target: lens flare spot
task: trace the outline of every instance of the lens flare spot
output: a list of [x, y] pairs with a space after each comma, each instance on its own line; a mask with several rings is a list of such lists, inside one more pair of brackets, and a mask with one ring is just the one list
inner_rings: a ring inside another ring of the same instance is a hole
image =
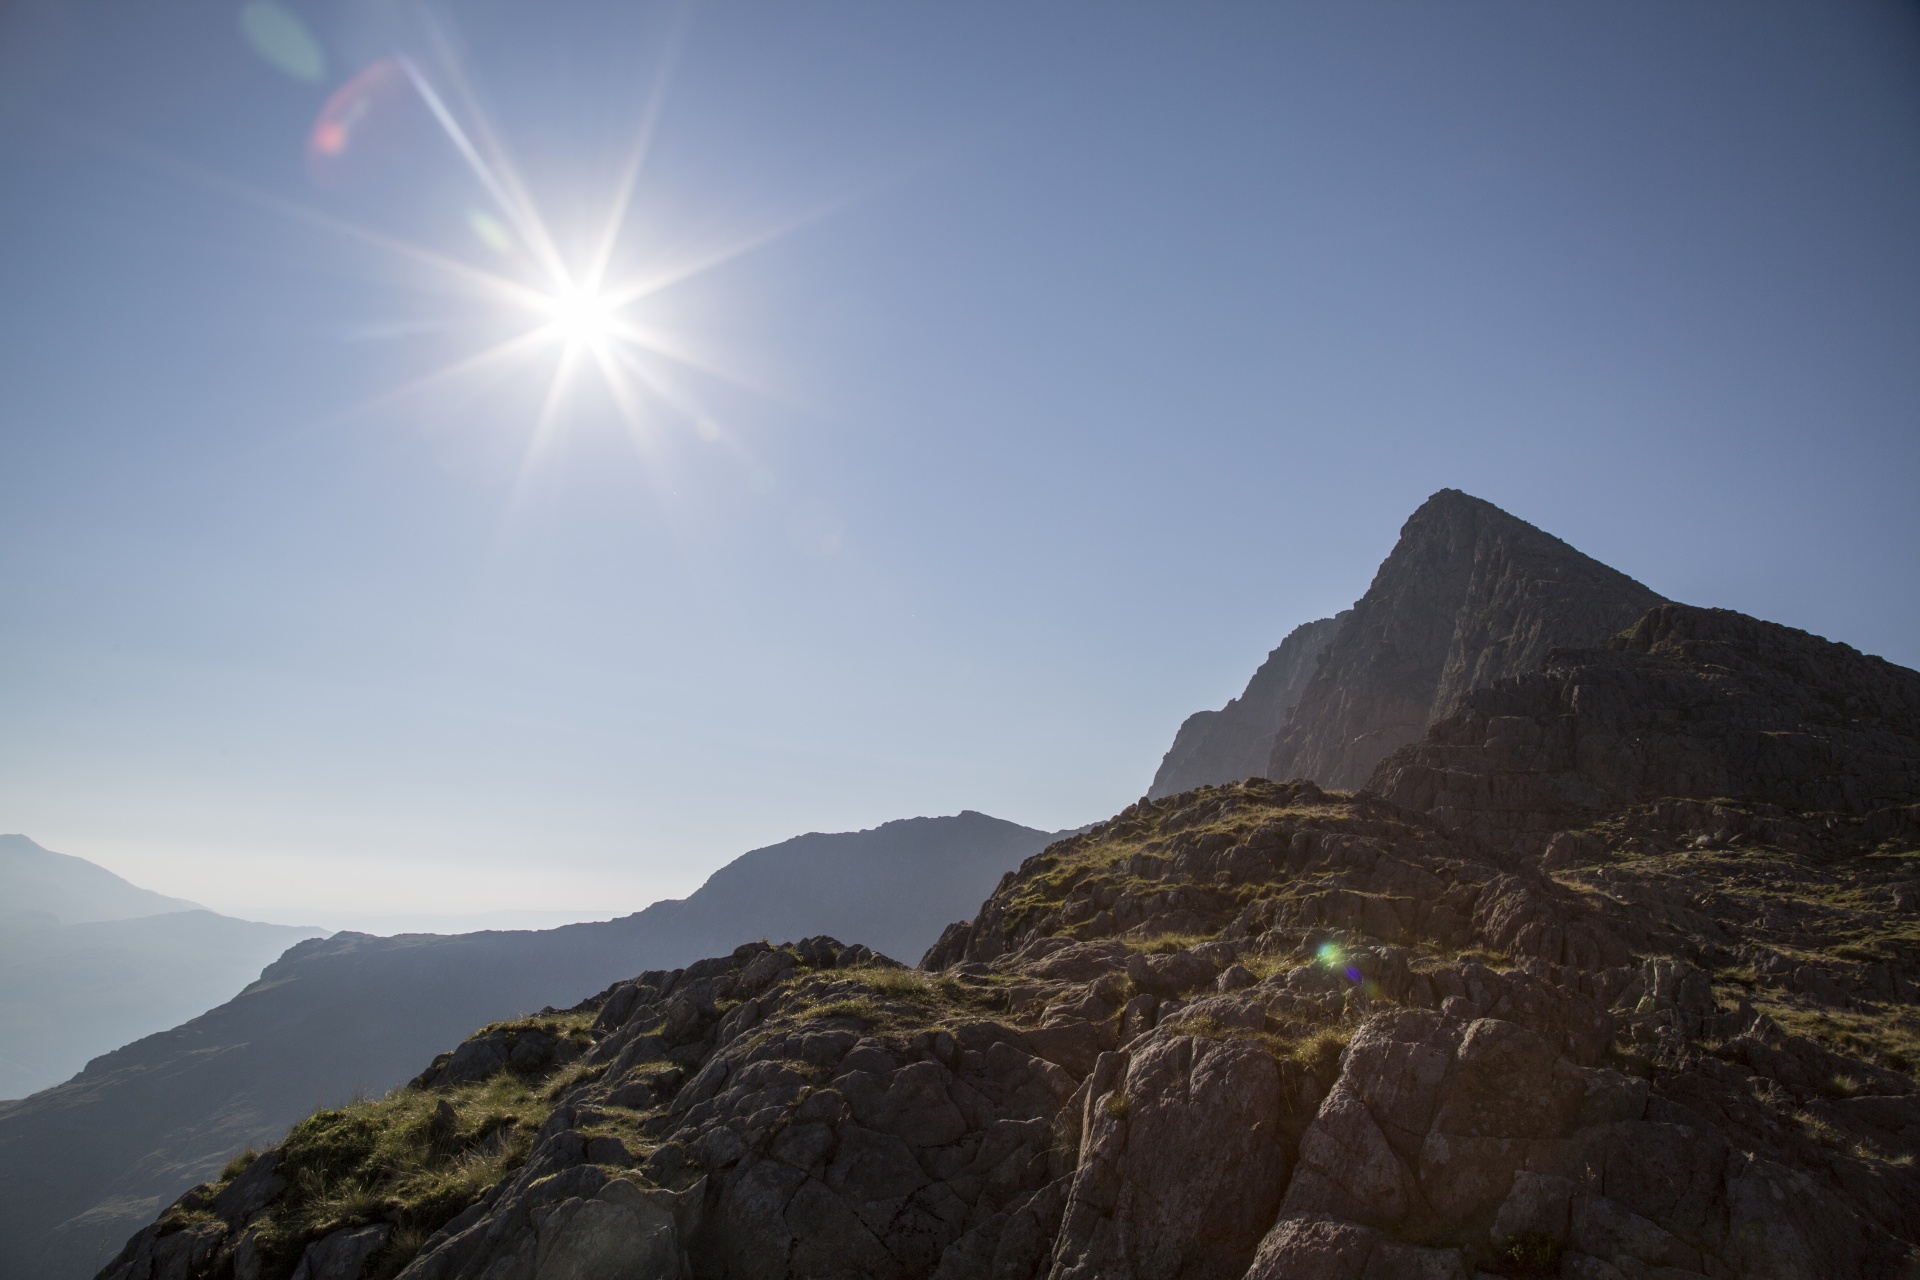
[[470, 209], [467, 214], [467, 224], [481, 242], [498, 254], [505, 255], [512, 253], [516, 242], [507, 227], [489, 213], [478, 209]]
[[406, 73], [396, 59], [386, 58], [370, 65], [338, 88], [323, 106], [308, 137], [307, 156], [310, 175], [319, 186], [330, 188], [355, 185], [401, 167], [409, 148], [431, 122]]
[[325, 78], [326, 58], [321, 44], [298, 15], [276, 0], [254, 0], [240, 8], [239, 19], [241, 33], [251, 48], [265, 61], [291, 78], [309, 83], [317, 83]]
[[1342, 949], [1337, 943], [1330, 941], [1321, 945], [1317, 952], [1317, 958], [1320, 963], [1330, 968], [1339, 967], [1342, 963], [1344, 956]]

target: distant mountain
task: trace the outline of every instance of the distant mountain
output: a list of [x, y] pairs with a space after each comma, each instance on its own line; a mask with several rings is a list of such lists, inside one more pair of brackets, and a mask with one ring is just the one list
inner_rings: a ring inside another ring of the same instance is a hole
[[0, 1098], [18, 1098], [66, 1079], [92, 1057], [192, 1017], [233, 996], [292, 943], [321, 934], [319, 929], [239, 921], [136, 886], [84, 859], [55, 853], [20, 835], [0, 836]]
[[1308, 683], [1314, 678], [1319, 660], [1350, 613], [1306, 623], [1294, 629], [1257, 669], [1242, 695], [1218, 711], [1195, 712], [1181, 725], [1147, 792], [1155, 800], [1201, 786], [1265, 775], [1277, 736]]
[[979, 903], [1003, 873], [1066, 832], [1045, 833], [970, 810], [954, 817], [898, 820], [868, 831], [838, 834], [811, 833], [745, 854], [718, 870], [689, 899], [658, 902], [630, 919], [649, 949], [648, 966], [685, 962], [671, 957], [699, 958], [760, 937], [775, 940], [819, 934], [858, 939], [885, 954], [912, 964], [935, 942], [957, 904], [963, 913]]
[[1471, 690], [1538, 669], [1552, 648], [1599, 645], [1666, 600], [1649, 588], [1485, 501], [1451, 489], [1438, 491], [1413, 513], [1367, 591], [1343, 621], [1275, 743], [1265, 775], [1276, 780], [1303, 778], [1338, 789], [1358, 789], [1388, 752], [1422, 738], [1429, 724], [1457, 711]]
[[0, 1097], [18, 1098], [63, 1080], [97, 1055], [195, 1016], [230, 997], [256, 978], [262, 968], [296, 942], [321, 935], [316, 929], [242, 921], [201, 909], [123, 920], [64, 925], [43, 913], [17, 913], [0, 919]]
[[128, 919], [202, 909], [198, 903], [159, 894], [139, 887], [87, 860], [50, 851], [21, 834], [0, 835], [0, 918], [20, 912], [42, 912], [65, 924]]
[[393, 1088], [478, 1025], [553, 1004], [570, 1004], [644, 968], [672, 966], [758, 938], [788, 939], [838, 931], [913, 962], [953, 917], [970, 914], [1001, 878], [1055, 836], [971, 811], [954, 817], [908, 819], [858, 833], [806, 835], [744, 855], [714, 874], [696, 893], [617, 920], [538, 931], [389, 937], [344, 933], [296, 945], [234, 999], [180, 1026], [98, 1058], [69, 1082], [19, 1102], [0, 1103], [0, 1275], [79, 1279], [92, 1274], [142, 1221], [246, 1145], [270, 1142], [317, 1104]]

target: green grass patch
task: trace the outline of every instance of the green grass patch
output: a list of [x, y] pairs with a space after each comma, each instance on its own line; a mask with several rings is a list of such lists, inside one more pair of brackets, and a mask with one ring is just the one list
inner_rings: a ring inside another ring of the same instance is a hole
[[1317, 1078], [1330, 1080], [1337, 1072], [1339, 1059], [1351, 1036], [1349, 1028], [1323, 1027], [1304, 1036], [1286, 1036], [1273, 1031], [1252, 1029], [1241, 1025], [1221, 1022], [1207, 1013], [1176, 1017], [1171, 1028], [1177, 1033], [1208, 1039], [1227, 1041], [1246, 1041], [1257, 1045], [1277, 1061], [1292, 1061], [1301, 1065]]
[[850, 1018], [872, 1023], [880, 1023], [887, 1019], [887, 1011], [871, 998], [851, 997], [828, 1001], [807, 1010], [803, 1016], [811, 1021], [834, 1018]]
[[[270, 1272], [289, 1272], [308, 1243], [342, 1228], [385, 1222], [395, 1231], [372, 1265], [375, 1277], [389, 1277], [403, 1268], [430, 1235], [525, 1160], [534, 1135], [566, 1091], [589, 1072], [578, 1061], [538, 1079], [503, 1071], [484, 1081], [443, 1089], [402, 1088], [377, 1099], [365, 1099], [315, 1113], [294, 1127], [278, 1149], [278, 1174], [288, 1179], [288, 1188], [263, 1217], [259, 1247]], [[570, 1036], [583, 1029], [590, 1015], [573, 1015], [494, 1025], [487, 1030], [539, 1028], [551, 1034]], [[223, 1171], [223, 1182], [241, 1174], [252, 1157], [244, 1152]]]
[[[1187, 849], [1238, 844], [1258, 828], [1292, 819], [1347, 820], [1353, 817], [1347, 796], [1328, 792], [1325, 804], [1297, 804], [1298, 795], [1281, 785], [1250, 781], [1202, 788], [1166, 799], [1138, 804], [1088, 832], [1051, 845], [1000, 902], [1011, 932], [1020, 933], [1043, 915], [1062, 908], [1074, 889], [1089, 881], [1144, 897], [1179, 885], [1134, 876], [1119, 865], [1142, 853], [1170, 860]], [[1258, 895], [1209, 884], [1205, 889], [1215, 897], [1241, 899]], [[1064, 931], [1077, 937], [1085, 931], [1084, 923], [1065, 927]]]
[[1792, 1004], [1764, 992], [1754, 994], [1753, 1005], [1771, 1017], [1788, 1032], [1813, 1039], [1832, 1051], [1912, 1076], [1920, 1075], [1920, 1011], [1910, 1006], [1891, 1006], [1872, 1012], [1832, 1009], [1811, 1009]]
[[1131, 951], [1151, 955], [1167, 955], [1190, 949], [1191, 947], [1216, 940], [1216, 934], [1200, 933], [1164, 932], [1141, 937], [1121, 937], [1117, 939]]
[[840, 1017], [853, 1018], [895, 1033], [931, 1029], [947, 1023], [967, 1021], [1005, 1010], [1003, 982], [973, 983], [950, 973], [929, 973], [915, 969], [878, 967], [836, 971], [836, 981], [816, 992], [796, 992], [804, 1001], [810, 997], [819, 1002], [803, 1008], [798, 1016], [810, 1020]]

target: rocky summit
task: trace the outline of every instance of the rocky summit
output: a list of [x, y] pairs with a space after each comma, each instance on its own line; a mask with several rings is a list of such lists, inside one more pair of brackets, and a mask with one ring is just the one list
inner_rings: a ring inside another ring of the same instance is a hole
[[1411, 515], [1365, 594], [1348, 612], [1295, 629], [1257, 672], [1244, 694], [1217, 712], [1198, 712], [1183, 723], [1148, 793], [1155, 798], [1191, 787], [1261, 775], [1278, 780], [1303, 777], [1327, 787], [1359, 788], [1384, 755], [1421, 738], [1430, 722], [1455, 713], [1472, 690], [1534, 670], [1554, 647], [1598, 646], [1663, 600], [1654, 591], [1491, 504], [1450, 488], [1436, 493]]
[[[1920, 675], [1787, 627], [1651, 599], [1612, 636], [1540, 650], [1526, 670], [1486, 677], [1492, 640], [1438, 664], [1450, 709], [1350, 790], [1254, 778], [1143, 801], [1028, 858], [911, 969], [853, 942], [752, 943], [681, 969], [646, 972], [566, 1009], [487, 1026], [389, 1095], [311, 1114], [268, 1151], [243, 1154], [130, 1240], [102, 1280], [771, 1280], [806, 1277], [966, 1280], [1474, 1280], [1486, 1276], [1621, 1280], [1841, 1280], [1920, 1276]], [[1503, 652], [1533, 651], [1535, 605], [1573, 582], [1487, 517], [1469, 560], [1511, 605]], [[1599, 624], [1638, 584], [1594, 576], [1604, 603], [1559, 611]]]

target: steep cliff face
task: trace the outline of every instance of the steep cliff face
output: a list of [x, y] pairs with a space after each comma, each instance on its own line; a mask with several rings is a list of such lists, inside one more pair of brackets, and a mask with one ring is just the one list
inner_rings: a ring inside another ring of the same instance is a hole
[[1381, 768], [1376, 789], [1349, 796], [1258, 779], [1145, 801], [1028, 859], [913, 969], [820, 937], [639, 975], [572, 1008], [483, 1029], [393, 1095], [309, 1117], [279, 1147], [190, 1193], [130, 1241], [103, 1280], [269, 1280], [881, 1277], [947, 1280], [1286, 1280], [1514, 1276], [1896, 1280], [1920, 1265], [1920, 674], [1740, 616], [1669, 607], [1606, 650], [1555, 658], [1546, 673], [1501, 681]]
[[1484, 501], [1453, 490], [1439, 491], [1410, 516], [1395, 547], [1337, 632], [1276, 741], [1264, 773], [1272, 779], [1307, 778], [1334, 789], [1358, 788], [1387, 753], [1422, 737], [1428, 724], [1455, 711], [1470, 690], [1536, 668], [1554, 646], [1592, 646], [1630, 625], [1663, 599], [1644, 586]]
[[1182, 723], [1147, 792], [1154, 799], [1202, 786], [1264, 775], [1277, 737], [1307, 683], [1313, 678], [1319, 661], [1347, 613], [1295, 627], [1257, 669], [1242, 695], [1218, 711], [1197, 711]]
[[1555, 651], [1540, 671], [1469, 693], [1462, 711], [1434, 725], [1427, 737], [1383, 760], [1368, 785], [1375, 793], [1500, 848], [1539, 849], [1553, 833], [1665, 797], [1825, 815], [1838, 830], [1891, 821], [1920, 795], [1920, 674], [1807, 633], [1728, 611], [1665, 604], [1602, 648]]

